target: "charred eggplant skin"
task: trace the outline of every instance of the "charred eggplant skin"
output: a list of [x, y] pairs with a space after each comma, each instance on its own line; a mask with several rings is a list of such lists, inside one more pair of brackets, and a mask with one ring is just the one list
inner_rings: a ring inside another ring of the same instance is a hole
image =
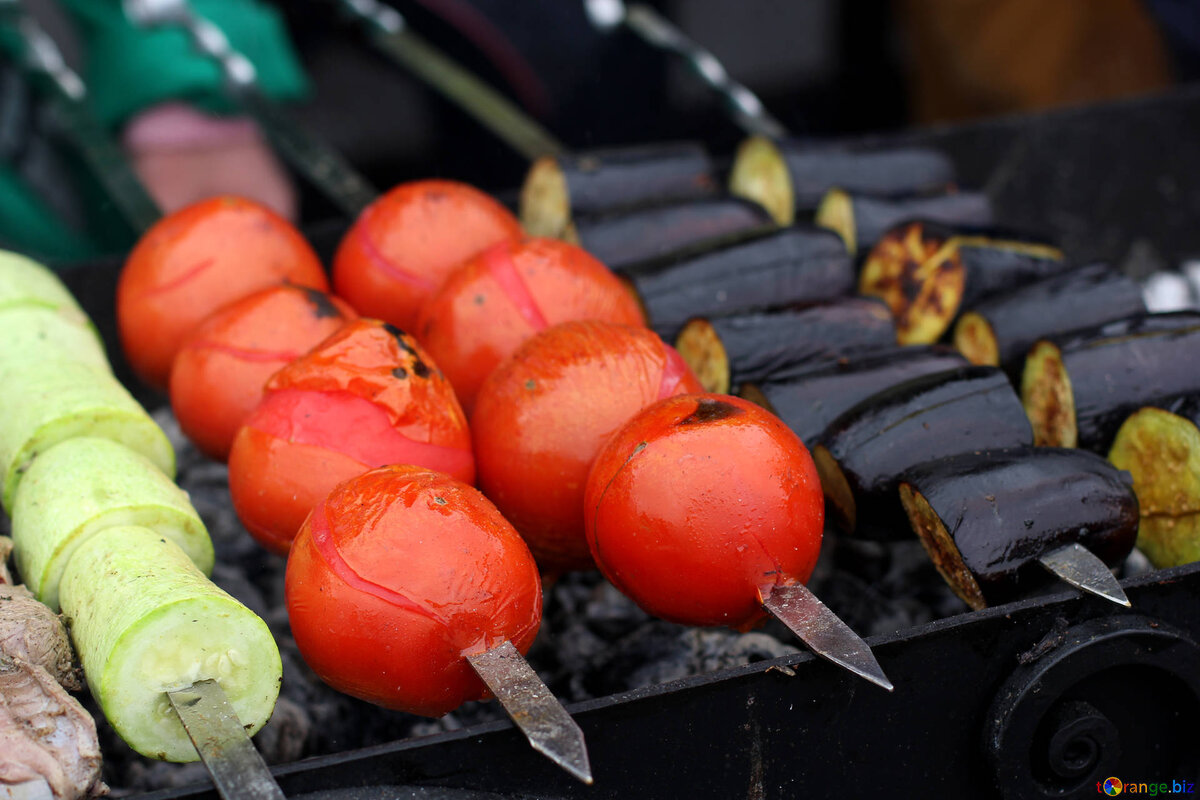
[[970, 452], [907, 469], [901, 485], [920, 494], [936, 514], [987, 605], [1008, 601], [1053, 579], [1036, 561], [1042, 556], [1065, 545], [1079, 543], [1113, 567], [1131, 552], [1137, 536], [1139, 511], [1130, 476], [1097, 455], [1075, 449], [1023, 447], [992, 451]]
[[885, 150], [851, 150], [826, 146], [818, 146], [798, 140], [786, 140], [776, 143], [791, 179], [795, 209], [814, 210], [828, 190], [836, 187], [853, 194], [886, 198], [899, 198], [943, 193], [955, 183], [954, 163], [944, 153], [930, 148], [904, 148]]
[[889, 388], [920, 376], [948, 371], [967, 365], [961, 355], [946, 346], [893, 347], [827, 362], [798, 366], [775, 372], [768, 379], [754, 384], [771, 405], [773, 411], [810, 447], [822, 442], [825, 430], [838, 416], [864, 400]]
[[669, 142], [658, 144], [593, 150], [583, 153], [559, 157], [559, 165], [565, 174], [573, 214], [594, 214], [655, 204], [711, 196], [719, 190], [713, 160], [704, 146], [696, 142]]
[[774, 227], [771, 216], [759, 205], [739, 198], [722, 197], [688, 201], [599, 216], [577, 216], [574, 223], [574, 237], [578, 244], [612, 269], [619, 272], [630, 266], [742, 232]]
[[652, 328], [668, 341], [673, 341], [686, 321], [696, 316], [709, 317], [798, 303], [808, 303], [850, 295], [854, 287], [854, 265], [840, 239], [832, 232], [810, 226], [795, 226], [728, 241], [716, 248], [641, 266], [625, 275], [641, 301]]
[[[1032, 429], [1017, 394], [1005, 374], [998, 367], [970, 366], [917, 377], [870, 396], [842, 414], [829, 425], [814, 454], [827, 495], [833, 502], [832, 515], [845, 532], [864, 538], [897, 538], [909, 529], [896, 489], [905, 473], [916, 465], [966, 452], [1033, 445]], [[848, 496], [837, 496], [837, 484], [843, 480]]]
[[1112, 321], [1146, 313], [1140, 285], [1130, 277], [1108, 265], [1092, 264], [1016, 288], [981, 301], [968, 310], [986, 324], [994, 338], [1000, 366], [1011, 374], [1019, 370], [1030, 347], [1038, 339], [1075, 329], [1093, 327]]
[[993, 213], [990, 199], [983, 193], [966, 191], [933, 196], [892, 199], [850, 194], [835, 188], [826, 194], [817, 213], [818, 224], [823, 224], [829, 216], [838, 214], [833, 209], [839, 204], [847, 204], [853, 233], [844, 233], [848, 249], [857, 254], [866, 253], [889, 230], [906, 221], [917, 220], [954, 226], [985, 226], [993, 224]]
[[895, 345], [895, 330], [890, 313], [884, 304], [870, 298], [848, 297], [799, 307], [707, 318], [725, 351], [729, 367], [729, 384], [735, 387], [746, 381], [762, 381], [781, 370], [819, 364], [869, 351], [887, 349]]

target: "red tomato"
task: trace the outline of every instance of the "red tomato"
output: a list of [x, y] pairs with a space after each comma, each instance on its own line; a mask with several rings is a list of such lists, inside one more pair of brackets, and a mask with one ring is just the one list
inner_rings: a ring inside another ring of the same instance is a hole
[[333, 264], [334, 291], [364, 315], [380, 318], [405, 330], [413, 330], [420, 307], [460, 263], [497, 242], [520, 239], [523, 231], [514, 215], [490, 196], [468, 185], [448, 180], [425, 180], [406, 183], [391, 190], [365, 209], [341, 242]]
[[595, 321], [576, 321], [559, 324], [535, 335], [490, 374], [480, 390], [471, 424], [480, 487], [522, 534], [543, 569], [553, 572], [594, 567], [584, 533], [583, 496], [588, 470], [595, 455], [611, 435], [642, 408], [674, 394], [701, 392], [701, 386], [677, 352], [648, 329]]
[[467, 701], [490, 696], [465, 659], [509, 640], [523, 654], [531, 646], [540, 624], [542, 592], [535, 562], [517, 532], [478, 490], [445, 475], [413, 467], [394, 466], [373, 470], [343, 483], [318, 504], [300, 530], [288, 557], [285, 587], [290, 626], [304, 660], [322, 680], [342, 692], [387, 707], [428, 716], [442, 716]]
[[746, 400], [725, 395], [704, 394], [672, 397], [646, 409], [611, 437], [592, 464], [585, 491], [586, 533], [594, 558], [605, 576], [649, 613], [671, 621], [693, 625], [726, 625], [743, 631], [765, 618], [762, 602], [775, 586], [807, 581], [815, 565], [822, 537], [824, 512], [822, 492], [813, 460], [799, 438], [778, 418]]
[[199, 202], [164, 217], [142, 236], [131, 252], [119, 276], [116, 299], [119, 334], [127, 360], [139, 377], [152, 387], [166, 388], [174, 355], [189, 331], [219, 308], [256, 290], [285, 282], [327, 291], [328, 281], [315, 252], [292, 225], [266, 207], [244, 198], [225, 196]]
[[184, 433], [209, 457], [225, 461], [236, 432], [261, 399], [266, 381], [283, 366], [310, 350], [356, 315], [347, 303], [317, 290], [289, 285], [266, 288], [221, 308], [199, 325], [185, 340], [174, 360], [169, 385], [171, 407]]
[[391, 464], [411, 464], [441, 471], [470, 484], [475, 473], [467, 422], [449, 384], [409, 336], [380, 321], [361, 319], [349, 322], [314, 349], [277, 372], [266, 384], [262, 400], [236, 434], [229, 456], [229, 482], [234, 508], [246, 528], [266, 549], [285, 554], [305, 517], [336, 485], [371, 468]]
[[418, 338], [445, 372], [465, 409], [470, 413], [476, 393], [488, 374], [532, 335], [552, 325], [570, 320], [591, 319], [638, 326], [646, 324], [637, 300], [613, 273], [581, 248], [555, 239], [536, 238], [499, 244], [474, 257], [453, 273], [424, 307], [418, 325]]

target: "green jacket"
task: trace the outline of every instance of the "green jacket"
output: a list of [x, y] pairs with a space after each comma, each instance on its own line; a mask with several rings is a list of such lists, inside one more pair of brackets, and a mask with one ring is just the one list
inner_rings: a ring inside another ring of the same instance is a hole
[[[76, 22], [86, 53], [83, 75], [94, 111], [116, 134], [122, 124], [140, 111], [163, 101], [182, 100], [218, 114], [232, 110], [222, 90], [219, 67], [193, 50], [184, 31], [166, 29], [144, 30], [132, 24], [123, 14], [120, 0], [59, 0]], [[307, 84], [279, 13], [273, 6], [256, 0], [190, 0], [194, 11], [223, 29], [234, 48], [248, 57], [255, 65], [260, 85], [267, 95], [280, 100], [298, 99], [307, 92]], [[49, 261], [75, 260], [112, 248], [111, 237], [75, 230], [59, 219], [8, 164], [0, 163], [0, 244]], [[13, 41], [0, 35], [0, 49]], [[100, 212], [98, 225], [105, 225], [105, 215]]]

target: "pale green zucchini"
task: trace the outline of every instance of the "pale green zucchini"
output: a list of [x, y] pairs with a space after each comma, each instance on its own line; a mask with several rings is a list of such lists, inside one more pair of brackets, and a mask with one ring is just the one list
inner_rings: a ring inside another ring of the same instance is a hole
[[20, 254], [0, 250], [0, 309], [17, 306], [36, 305], [74, 311], [82, 318], [87, 318], [71, 293], [57, 276], [47, 267]]
[[42, 601], [53, 609], [59, 609], [59, 582], [75, 550], [89, 538], [109, 527], [135, 525], [145, 527], [179, 545], [203, 573], [210, 574], [214, 560], [213, 546], [203, 523], [186, 494], [147, 459], [119, 443], [103, 438], [70, 438], [44, 451], [35, 459], [19, 485], [12, 509], [12, 533], [17, 567], [25, 584]]
[[19, 306], [0, 309], [0, 364], [9, 364], [24, 361], [42, 363], [50, 361], [68, 360], [83, 363], [103, 371], [112, 372], [104, 345], [98, 333], [89, 320], [68, 308], [57, 309], [44, 306]]
[[207, 679], [217, 680], [249, 735], [265, 725], [274, 708], [282, 677], [281, 657], [266, 622], [208, 580], [175, 543], [144, 527], [113, 527], [97, 533], [80, 546], [67, 565], [60, 587], [63, 609], [91, 691], [111, 725], [134, 750], [148, 757], [171, 761], [195, 761], [199, 757], [164, 693]]

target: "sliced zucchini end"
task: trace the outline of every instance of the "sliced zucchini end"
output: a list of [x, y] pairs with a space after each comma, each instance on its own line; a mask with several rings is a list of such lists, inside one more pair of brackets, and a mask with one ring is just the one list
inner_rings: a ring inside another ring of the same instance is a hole
[[822, 199], [816, 212], [814, 221], [818, 225], [834, 231], [842, 238], [848, 252], [852, 255], [856, 255], [857, 251], [856, 229], [852, 199], [849, 194], [842, 190], [834, 188], [828, 191]]
[[1022, 375], [1021, 388], [1021, 399], [1033, 429], [1035, 445], [1073, 448], [1077, 445], [1077, 426], [1072, 386], [1058, 347], [1051, 342], [1043, 340], [1036, 343], [1029, 352]]
[[751, 200], [764, 208], [779, 225], [786, 226], [793, 224], [795, 220], [794, 193], [790, 174], [783, 156], [776, 144], [764, 136], [754, 135], [743, 141], [736, 152], [729, 180], [729, 190], [732, 195]]
[[563, 237], [570, 223], [570, 199], [565, 175], [557, 159], [551, 156], [543, 156], [535, 161], [528, 172], [519, 196], [519, 220], [528, 235], [558, 238]]
[[940, 518], [921, 493], [907, 483], [901, 483], [899, 490], [900, 500], [912, 527], [939, 573], [959, 598], [974, 610], [984, 609], [987, 604], [981, 589], [964, 560], [952, 537]]
[[691, 369], [706, 392], [725, 394], [730, 390], [731, 376], [728, 355], [718, 333], [708, 319], [696, 318], [686, 323], [676, 339], [675, 347], [685, 362]]
[[840, 529], [847, 533], [852, 533], [855, 529], [857, 521], [856, 505], [853, 493], [843, 470], [827, 448], [818, 444], [812, 450], [812, 455], [826, 499], [826, 509]]
[[1137, 546], [1157, 568], [1164, 569], [1200, 561], [1200, 512], [1180, 515], [1152, 516], [1141, 516], [1137, 538]]
[[971, 364], [999, 366], [999, 350], [996, 336], [992, 327], [985, 317], [975, 312], [965, 312], [954, 327], [953, 342], [955, 347]]

